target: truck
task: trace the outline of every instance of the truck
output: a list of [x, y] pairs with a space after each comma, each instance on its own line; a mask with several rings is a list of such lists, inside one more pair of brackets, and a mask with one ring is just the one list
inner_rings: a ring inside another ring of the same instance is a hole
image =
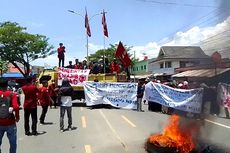
[[[99, 82], [127, 82], [127, 78], [126, 74], [121, 73], [121, 74], [108, 73], [102, 74], [91, 74], [91, 72], [88, 76], [88, 81], [95, 81], [96, 78]], [[58, 69], [44, 69], [39, 75], [37, 79], [38, 85], [40, 86], [42, 81], [45, 80], [49, 81], [48, 82], [48, 84], [51, 84], [52, 82], [52, 80], [54, 80], [56, 85], [61, 85], [59, 84], [58, 83]], [[74, 92], [73, 96], [73, 100], [77, 99], [80, 100], [80, 101], [85, 99], [85, 97], [83, 85], [73, 86]]]

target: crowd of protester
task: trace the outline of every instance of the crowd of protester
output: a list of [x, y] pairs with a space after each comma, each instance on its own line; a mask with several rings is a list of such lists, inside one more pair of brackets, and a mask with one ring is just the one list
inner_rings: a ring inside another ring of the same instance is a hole
[[[204, 114], [209, 114], [217, 116], [220, 114], [220, 105], [217, 101], [217, 87], [213, 85], [209, 86], [203, 82], [203, 83], [197, 81], [189, 82], [185, 80], [177, 80], [169, 79], [165, 81], [160, 80], [153, 76], [150, 77], [143, 80], [138, 81], [142, 83], [140, 83], [145, 89], [145, 85], [149, 83], [150, 82], [160, 83], [171, 87], [173, 88], [182, 89], [186, 89], [203, 88], [202, 104], [201, 109], [201, 114], [198, 114], [198, 117], [203, 117]], [[168, 114], [176, 113], [177, 110], [175, 110], [172, 108], [164, 106], [158, 103], [152, 101], [148, 101], [148, 110], [160, 112]], [[228, 110], [225, 109], [225, 113], [227, 118], [230, 118], [229, 115]], [[143, 96], [143, 103], [146, 104], [145, 96]]]
[[[33, 77], [29, 77], [25, 79], [27, 83], [20, 88], [20, 94], [14, 91], [10, 87], [9, 89], [8, 80], [0, 77], [0, 153], [1, 151], [1, 146], [4, 133], [6, 133], [10, 143], [10, 147], [9, 152], [12, 153], [16, 153], [17, 147], [17, 129], [16, 122], [19, 122], [20, 118], [19, 114], [20, 105], [24, 112], [24, 131], [26, 136], [34, 135], [35, 136], [39, 135], [37, 130], [38, 118], [38, 112], [37, 110], [40, 105], [42, 109], [39, 119], [39, 123], [42, 125], [49, 123], [45, 121], [49, 108], [60, 106], [60, 123], [59, 127], [61, 132], [64, 132], [64, 115], [67, 110], [68, 123], [68, 127], [66, 130], [73, 130], [72, 123], [72, 117], [71, 113], [72, 107], [72, 93], [73, 89], [69, 83], [67, 79], [62, 81], [62, 85], [59, 87], [56, 86], [53, 79], [52, 84], [48, 85], [48, 80], [43, 80], [40, 82], [43, 86], [37, 86], [36, 82], [31, 78]], [[24, 99], [20, 101], [20, 97], [17, 95], [24, 95]]]
[[75, 59], [75, 63], [74, 65], [72, 61], [69, 61], [69, 65], [65, 66], [65, 68], [78, 69], [90, 69], [90, 73], [94, 74], [105, 73], [120, 73], [121, 69], [120, 65], [117, 62], [115, 58], [110, 64], [107, 58], [105, 61], [105, 65], [103, 61], [99, 61], [89, 62], [88, 66], [87, 63], [87, 62], [88, 61], [84, 60], [81, 62], [80, 63], [78, 59]]

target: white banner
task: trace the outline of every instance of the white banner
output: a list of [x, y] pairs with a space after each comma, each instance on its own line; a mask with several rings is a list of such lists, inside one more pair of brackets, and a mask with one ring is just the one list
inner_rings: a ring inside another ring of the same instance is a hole
[[180, 110], [188, 112], [199, 113], [201, 112], [202, 99], [203, 93], [203, 89], [201, 88], [187, 90], [183, 89], [178, 89], [174, 88], [158, 83], [157, 83], [150, 82], [145, 85], [145, 96], [146, 100], [158, 103], [165, 106], [174, 108]]
[[135, 83], [117, 83], [89, 82], [85, 82], [84, 85], [84, 89], [85, 95], [86, 105], [89, 106], [100, 104], [109, 104], [115, 107], [129, 109], [136, 109], [137, 107], [136, 100], [137, 102], [136, 94], [137, 96], [137, 84]]
[[77, 69], [63, 68], [59, 68], [58, 71], [58, 85], [61, 85], [62, 81], [64, 78], [68, 78], [70, 82], [71, 86], [83, 86], [83, 82], [86, 81], [88, 81], [88, 77], [90, 70], [90, 69], [83, 70], [81, 69]]
[[220, 83], [218, 84], [218, 88], [217, 99], [218, 103], [225, 107], [230, 108], [230, 85], [224, 83]]

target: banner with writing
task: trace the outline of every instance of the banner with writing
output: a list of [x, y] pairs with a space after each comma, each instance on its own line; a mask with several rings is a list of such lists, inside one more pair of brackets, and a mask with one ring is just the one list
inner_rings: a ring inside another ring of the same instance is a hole
[[91, 106], [99, 104], [109, 104], [113, 106], [114, 107], [129, 109], [136, 109], [137, 107], [136, 101], [137, 101], [136, 95], [137, 93], [137, 84], [135, 83], [116, 83], [96, 82], [92, 82], [86, 81], [84, 84], [85, 99], [86, 103], [87, 106]]
[[58, 71], [58, 85], [61, 85], [62, 81], [64, 78], [68, 78], [70, 82], [71, 86], [83, 86], [83, 82], [86, 81], [88, 81], [88, 77], [90, 70], [90, 69], [83, 70], [81, 69], [77, 69], [63, 68], [59, 68]]
[[203, 89], [201, 88], [187, 90], [183, 89], [178, 89], [174, 88], [158, 83], [156, 83], [150, 82], [145, 85], [145, 99], [151, 102], [155, 102], [165, 106], [174, 108], [180, 110], [188, 112], [199, 113], [201, 112], [202, 99], [203, 93]]
[[218, 91], [217, 95], [217, 99], [218, 103], [225, 107], [230, 108], [230, 85], [224, 83], [220, 83], [218, 84], [218, 88], [217, 92]]

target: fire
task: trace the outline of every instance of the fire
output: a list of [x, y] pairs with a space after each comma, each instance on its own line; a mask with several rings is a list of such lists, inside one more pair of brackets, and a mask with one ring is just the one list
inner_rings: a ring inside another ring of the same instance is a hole
[[181, 153], [188, 153], [194, 149], [195, 147], [195, 145], [193, 141], [193, 133], [195, 129], [193, 127], [189, 127], [189, 128], [186, 126], [180, 125], [181, 118], [180, 117], [176, 115], [172, 115], [169, 123], [164, 129], [162, 133], [163, 134], [158, 134], [152, 135], [149, 137], [148, 142], [157, 146], [162, 147], [172, 147], [177, 148], [178, 152]]

